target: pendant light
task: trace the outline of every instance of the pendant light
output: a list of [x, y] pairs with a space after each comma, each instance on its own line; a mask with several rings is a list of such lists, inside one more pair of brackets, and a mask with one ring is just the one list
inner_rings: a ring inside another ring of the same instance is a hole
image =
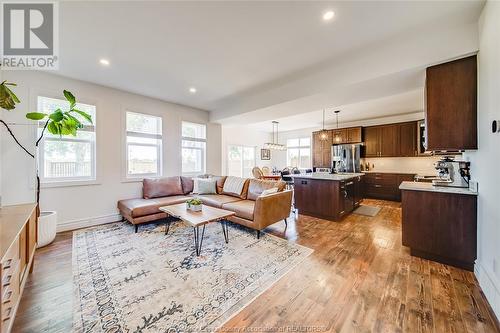
[[[336, 129], [338, 130], [339, 128], [339, 119], [338, 121], [340, 110], [335, 110], [334, 112], [336, 116]], [[339, 131], [336, 131], [334, 141], [336, 142], [340, 142], [341, 140], [340, 132]]]
[[[279, 122], [273, 120], [272, 125], [272, 142], [265, 143], [264, 146], [265, 149], [278, 150], [283, 151], [287, 149], [285, 145], [279, 144], [279, 138], [278, 133], [279, 135], [278, 126]], [[276, 128], [276, 134], [275, 131], [275, 126]]]
[[325, 109], [323, 109], [323, 116], [322, 129], [319, 135], [320, 140], [322, 141], [326, 141], [328, 139], [329, 135], [329, 131], [325, 130]]

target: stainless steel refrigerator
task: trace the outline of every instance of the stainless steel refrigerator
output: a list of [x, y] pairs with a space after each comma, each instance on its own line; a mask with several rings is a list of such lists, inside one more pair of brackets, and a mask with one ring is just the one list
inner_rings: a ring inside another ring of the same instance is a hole
[[337, 172], [360, 172], [361, 145], [362, 144], [343, 144], [341, 145], [332, 145], [331, 152], [332, 150], [332, 168]]

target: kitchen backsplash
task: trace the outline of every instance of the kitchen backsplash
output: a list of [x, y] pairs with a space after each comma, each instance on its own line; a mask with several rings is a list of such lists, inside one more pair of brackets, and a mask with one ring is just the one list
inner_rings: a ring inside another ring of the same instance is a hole
[[360, 160], [364, 167], [368, 162], [370, 165], [370, 171], [404, 173], [415, 173], [421, 175], [435, 175], [436, 171], [433, 164], [442, 157], [440, 156], [430, 156], [428, 157], [410, 157], [378, 158], [365, 158]]

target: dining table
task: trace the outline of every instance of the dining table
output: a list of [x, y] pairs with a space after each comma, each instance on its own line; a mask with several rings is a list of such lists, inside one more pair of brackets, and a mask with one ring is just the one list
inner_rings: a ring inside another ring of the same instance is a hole
[[281, 175], [279, 174], [270, 174], [268, 175], [264, 175], [263, 174], [262, 179], [269, 180], [279, 180], [281, 179]]

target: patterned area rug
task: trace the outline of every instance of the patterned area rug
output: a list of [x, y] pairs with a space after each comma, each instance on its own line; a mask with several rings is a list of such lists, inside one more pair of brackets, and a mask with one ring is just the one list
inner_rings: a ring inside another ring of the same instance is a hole
[[168, 235], [164, 234], [165, 226], [161, 224], [142, 226], [136, 235], [131, 224], [117, 223], [76, 231], [73, 236], [74, 319], [73, 327], [75, 332], [205, 332], [214, 331], [314, 251], [266, 233], [257, 241], [255, 232], [234, 224], [229, 226], [229, 244], [225, 243], [220, 223], [207, 224], [202, 251], [199, 257], [195, 256], [193, 229], [180, 222], [173, 222]]

